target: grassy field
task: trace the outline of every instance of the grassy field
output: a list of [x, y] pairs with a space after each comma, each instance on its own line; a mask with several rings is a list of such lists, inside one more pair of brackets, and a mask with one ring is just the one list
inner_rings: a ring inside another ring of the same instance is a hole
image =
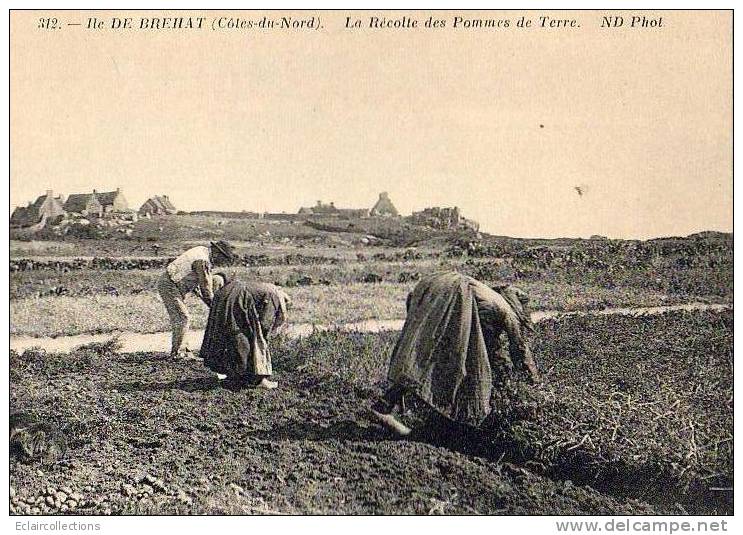
[[49, 466], [10, 460], [11, 512], [31, 513], [142, 514], [264, 513], [635, 514], [732, 514], [732, 493], [709, 489], [732, 486], [732, 355], [733, 315], [728, 313], [679, 313], [643, 318], [565, 318], [538, 323], [533, 344], [547, 380], [543, 386], [524, 389], [516, 385], [497, 391], [495, 413], [479, 433], [454, 429], [424, 412], [411, 417], [411, 422], [425, 422], [409, 440], [396, 440], [368, 421], [364, 413], [372, 399], [383, 391], [387, 362], [397, 334], [355, 334], [328, 332], [297, 340], [276, 340], [274, 358], [279, 388], [276, 392], [230, 391], [197, 362], [173, 362], [150, 354], [122, 354], [102, 345], [64, 355], [36, 353], [10, 354], [10, 409], [30, 411], [60, 429], [68, 441], [64, 459]]
[[[159, 296], [152, 289], [143, 292], [115, 295], [101, 291], [75, 297], [66, 295], [16, 299], [10, 302], [10, 333], [38, 337], [126, 331], [145, 333], [169, 331], [168, 318]], [[327, 325], [350, 323], [370, 319], [405, 319], [405, 297], [416, 283], [375, 282], [291, 287], [286, 289], [293, 301], [289, 319], [293, 323], [311, 323]], [[548, 283], [531, 282], [520, 284], [530, 295], [534, 310], [576, 311], [602, 309], [608, 307], [644, 307], [677, 304], [688, 302], [686, 298], [633, 289], [612, 290], [598, 287], [585, 287], [563, 283]], [[186, 301], [192, 316], [191, 328], [204, 328], [209, 311], [199, 299], [190, 295]], [[698, 297], [691, 300], [712, 303], [728, 303], [727, 299], [713, 298]], [[108, 277], [104, 276], [92, 283], [106, 285]], [[147, 278], [156, 279], [157, 273], [147, 273]]]
[[[497, 259], [442, 259], [366, 261], [342, 261], [311, 265], [297, 260], [291, 264], [248, 267], [229, 267], [218, 269], [239, 278], [260, 280], [290, 287], [300, 284], [344, 284], [378, 280], [392, 283], [413, 281], [424, 274], [443, 269], [454, 269], [486, 281], [503, 281], [525, 286], [544, 284], [555, 286], [575, 286], [577, 294], [591, 288], [608, 291], [644, 293], [657, 296], [662, 294], [681, 299], [698, 298], [730, 299], [732, 295], [732, 271], [708, 268], [697, 268], [684, 273], [670, 269], [656, 270], [651, 273], [634, 271], [608, 281], [604, 273], [587, 270], [568, 276], [564, 271], [544, 269], [539, 275], [518, 276], [508, 262]], [[162, 269], [132, 269], [122, 270], [85, 268], [72, 270], [38, 269], [11, 273], [10, 281], [10, 300], [50, 295], [86, 296], [99, 293], [124, 295], [154, 288]]]
[[[363, 243], [362, 239], [370, 235], [376, 240], [397, 247], [416, 244], [431, 240], [457, 238], [469, 238], [475, 234], [470, 231], [444, 231], [411, 225], [401, 219], [375, 218], [351, 221], [336, 220], [316, 221], [314, 225], [296, 221], [234, 218], [211, 215], [183, 214], [173, 216], [142, 219], [128, 227], [131, 231], [127, 234], [118, 231], [123, 229], [97, 228], [92, 225], [82, 233], [86, 238], [106, 242], [109, 250], [121, 251], [138, 243], [157, 244], [167, 247], [169, 243], [220, 239], [257, 242], [264, 244], [286, 243], [291, 242], [298, 245], [346, 246]], [[48, 228], [34, 236], [38, 240], [57, 241], [62, 238]], [[11, 238], [20, 237], [24, 232], [11, 232]], [[70, 236], [65, 236], [65, 240], [75, 240]]]
[[[454, 261], [440, 262], [429, 260], [404, 262], [344, 262], [340, 264], [308, 265], [281, 265], [262, 267], [231, 267], [214, 269], [244, 280], [256, 280], [292, 287], [302, 284], [313, 285], [344, 285], [364, 282], [371, 275], [377, 275], [383, 282], [398, 283], [400, 279], [415, 273], [426, 273], [441, 269], [458, 269], [463, 263]], [[120, 295], [135, 294], [155, 288], [162, 269], [111, 270], [103, 269], [83, 269], [65, 272], [51, 270], [41, 270], [13, 273], [11, 277], [10, 292], [11, 300], [49, 295], [61, 295], [85, 297], [96, 294]]]
[[[512, 446], [528, 459], [535, 459], [549, 473], [635, 497], [641, 496], [653, 502], [674, 499], [682, 503], [697, 500], [732, 506], [732, 491], [726, 495], [708, 489], [733, 487], [733, 315], [731, 311], [722, 313], [682, 312], [636, 318], [623, 317], [579, 318], [546, 321], [539, 324], [534, 351], [540, 356], [549, 383], [547, 388], [531, 398], [521, 392], [517, 402], [507, 404], [502, 414], [495, 417], [510, 422], [501, 435], [513, 438]], [[537, 417], [523, 419], [535, 405]]]
[[[51, 259], [107, 257], [117, 258], [132, 257], [174, 257], [191, 247], [209, 244], [210, 239], [194, 240], [175, 239], [161, 242], [84, 240], [68, 241], [28, 241], [10, 240], [10, 259], [28, 258], [41, 259]], [[261, 255], [270, 258], [278, 258], [291, 254], [304, 253], [327, 258], [329, 262], [334, 260], [351, 261], [357, 260], [359, 255], [371, 259], [378, 255], [395, 255], [406, 249], [381, 245], [367, 245], [311, 243], [307, 244], [279, 241], [274, 243], [246, 240], [231, 240], [238, 254], [253, 256]], [[440, 254], [440, 248], [424, 247], [410, 248], [421, 256]]]
[[[96, 295], [85, 297], [51, 297], [35, 299], [24, 299], [11, 302], [11, 334], [22, 334], [34, 336], [51, 336], [128, 331], [144, 333], [161, 332], [170, 330], [168, 316], [158, 295], [151, 291], [143, 294], [122, 296]], [[404, 318], [407, 285], [383, 283], [372, 284], [350, 284], [342, 286], [316, 286], [292, 288], [290, 293], [293, 303], [290, 313], [290, 320], [294, 323], [336, 324], [375, 318], [382, 319]], [[191, 328], [204, 328], [209, 311], [199, 299], [189, 296], [186, 300], [192, 315]]]
[[[732, 303], [732, 271], [725, 263], [712, 265], [706, 257], [689, 257], [693, 262], [684, 269], [675, 269], [676, 260], [658, 260], [651, 271], [645, 266], [617, 272], [593, 267], [578, 268], [572, 265], [541, 266], [525, 271], [520, 263], [508, 259], [448, 257], [396, 260], [405, 251], [386, 249], [360, 260], [348, 249], [337, 249], [337, 256], [326, 256], [327, 250], [284, 248], [276, 258], [289, 259], [293, 264], [226, 268], [228, 273], [239, 278], [275, 283], [286, 287], [295, 304], [289, 321], [301, 323], [335, 324], [371, 319], [402, 319], [405, 297], [420, 276], [442, 269], [455, 269], [485, 281], [511, 282], [529, 292], [534, 310], [580, 311], [614, 307], [646, 307], [694, 302]], [[42, 336], [120, 331], [155, 332], [167, 330], [167, 317], [154, 289], [162, 269], [84, 269], [69, 270], [37, 269], [10, 273], [11, 334]], [[197, 299], [189, 299], [194, 328], [204, 326], [206, 311]], [[303, 258], [320, 259], [318, 264], [301, 263]], [[292, 256], [300, 250], [304, 257]], [[375, 254], [389, 260], [376, 260]]]

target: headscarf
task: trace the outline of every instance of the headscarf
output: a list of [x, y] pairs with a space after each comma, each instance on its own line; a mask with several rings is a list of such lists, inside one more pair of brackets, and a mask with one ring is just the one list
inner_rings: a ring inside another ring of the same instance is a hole
[[527, 293], [518, 287], [506, 284], [493, 285], [493, 289], [499, 293], [508, 303], [517, 317], [522, 328], [528, 332], [533, 332], [534, 327], [530, 316], [529, 297]]

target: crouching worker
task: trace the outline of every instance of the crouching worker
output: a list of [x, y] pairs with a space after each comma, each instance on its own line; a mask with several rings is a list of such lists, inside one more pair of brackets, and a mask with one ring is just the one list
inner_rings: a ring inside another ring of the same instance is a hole
[[537, 382], [541, 378], [525, 337], [533, 329], [527, 308], [528, 298], [520, 289], [505, 285], [492, 288], [470, 277], [453, 272], [433, 274], [422, 279], [408, 297], [406, 321], [391, 358], [388, 375], [391, 386], [384, 397], [373, 406], [372, 413], [384, 425], [399, 435], [409, 434], [411, 430], [394, 417], [393, 410], [402, 405], [406, 395], [413, 395], [450, 420], [477, 428], [491, 411], [491, 396], [493, 385], [513, 372], [520, 372], [530, 381]]
[[286, 322], [287, 310], [291, 302], [286, 293], [275, 285], [263, 283], [250, 283], [234, 280], [228, 281], [214, 296], [200, 353], [206, 367], [220, 375], [226, 375], [229, 386], [237, 387], [252, 387], [266, 389], [273, 389], [277, 387], [277, 382], [271, 380], [272, 372], [272, 362], [268, 343], [270, 336], [274, 333]]
[[220, 266], [232, 264], [234, 257], [234, 247], [228, 242], [224, 241], [212, 242], [210, 247], [198, 246], [186, 251], [170, 263], [158, 281], [158, 290], [169, 316], [172, 330], [172, 336], [171, 357], [178, 358], [182, 356], [187, 357], [191, 354], [185, 349], [182, 353], [181, 348], [190, 323], [190, 317], [185, 301], [186, 296], [190, 293], [196, 294], [210, 308], [213, 295], [211, 271], [213, 265]]

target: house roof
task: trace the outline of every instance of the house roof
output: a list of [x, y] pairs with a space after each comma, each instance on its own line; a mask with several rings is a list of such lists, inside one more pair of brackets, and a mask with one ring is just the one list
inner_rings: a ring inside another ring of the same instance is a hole
[[[26, 224], [32, 224], [41, 220], [42, 216], [42, 210], [47, 200], [47, 194], [40, 196], [32, 203], [25, 207], [17, 207], [13, 212], [11, 216], [11, 221], [15, 223]], [[58, 204], [61, 209], [62, 206], [61, 197], [52, 197], [52, 202]]]
[[165, 196], [155, 196], [154, 198], [158, 200], [167, 210], [171, 210], [175, 211], [177, 209], [176, 208], [173, 203], [169, 200], [168, 196], [163, 195]]
[[95, 199], [97, 202], [97, 198], [96, 194], [90, 193], [85, 193], [83, 194], [70, 194], [67, 200], [64, 204], [64, 209], [69, 212], [74, 212], [79, 213], [86, 209], [91, 201]]
[[319, 214], [325, 213], [328, 214], [333, 213], [337, 213], [338, 209], [332, 204], [318, 204], [312, 208], [312, 213]]
[[146, 201], [142, 206], [140, 210], [150, 207], [156, 211], [162, 211], [166, 212], [170, 211], [175, 212], [177, 210], [173, 204], [167, 196], [153, 196]]
[[141, 210], [147, 209], [155, 211], [159, 211], [164, 210], [163, 206], [156, 197], [152, 197], [145, 201], [140, 209]]
[[15, 208], [11, 216], [11, 222], [23, 225], [29, 223], [34, 222], [34, 214], [32, 206], [26, 207], [19, 207]]
[[114, 191], [110, 192], [96, 192], [95, 194], [102, 206], [108, 206], [113, 205], [116, 198], [121, 192], [119, 191]]
[[300, 207], [298, 214], [314, 214], [318, 215], [323, 214], [337, 214], [341, 211], [331, 202], [330, 204], [325, 204], [319, 201], [315, 206], [310, 207]]
[[387, 193], [383, 191], [380, 195], [378, 200], [370, 212], [374, 215], [383, 215], [387, 214], [397, 216], [398, 212], [394, 205], [392, 203]]

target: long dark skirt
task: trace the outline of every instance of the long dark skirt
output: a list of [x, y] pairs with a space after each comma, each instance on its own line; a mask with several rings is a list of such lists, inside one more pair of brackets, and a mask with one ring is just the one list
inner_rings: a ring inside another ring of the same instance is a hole
[[456, 273], [443, 273], [423, 279], [411, 294], [406, 322], [391, 359], [388, 379], [392, 384], [403, 385], [425, 402], [449, 419], [472, 426], [478, 426], [491, 411], [490, 399], [493, 386], [492, 373], [486, 337], [481, 324], [477, 301], [474, 297], [470, 284], [471, 279]]
[[271, 356], [267, 341], [267, 336], [261, 324], [259, 311], [256, 306], [256, 301], [248, 285], [240, 281], [233, 281], [224, 286], [214, 296], [200, 353], [206, 367], [217, 373], [224, 374], [232, 378], [245, 378], [267, 376], [272, 374]]

